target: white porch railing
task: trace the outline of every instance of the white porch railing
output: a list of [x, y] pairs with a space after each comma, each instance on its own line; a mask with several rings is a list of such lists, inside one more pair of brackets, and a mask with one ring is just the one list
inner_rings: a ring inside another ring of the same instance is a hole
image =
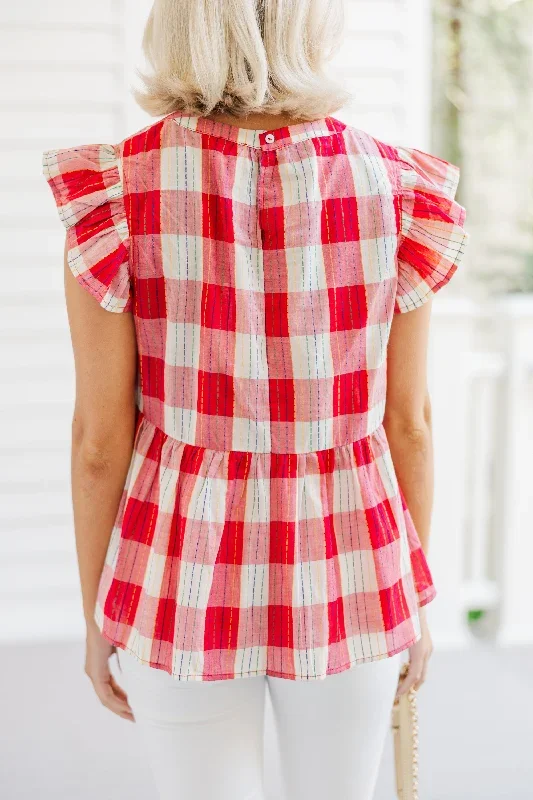
[[533, 501], [531, 460], [533, 452], [533, 296], [516, 296], [481, 305], [449, 299], [435, 299], [430, 359], [430, 378], [434, 412], [436, 489], [430, 552], [430, 562], [440, 596], [427, 608], [437, 646], [463, 646], [475, 640], [468, 624], [468, 612], [479, 612], [485, 623], [479, 629], [503, 644], [533, 642], [531, 611], [533, 600]]

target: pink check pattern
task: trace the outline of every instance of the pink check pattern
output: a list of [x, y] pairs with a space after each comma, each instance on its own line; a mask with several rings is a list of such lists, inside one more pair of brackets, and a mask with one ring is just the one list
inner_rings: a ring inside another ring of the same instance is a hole
[[268, 131], [252, 131], [207, 119], [173, 113], [117, 145], [91, 145], [45, 152], [42, 164], [67, 232], [68, 263], [81, 284], [109, 311], [133, 313], [138, 344], [137, 423], [134, 450], [100, 582], [94, 617], [104, 637], [143, 662], [183, 680], [217, 680], [264, 674], [293, 679], [319, 679], [360, 662], [388, 657], [412, 645], [420, 636], [418, 609], [436, 595], [431, 575], [395, 471], [382, 422], [385, 407], [387, 342], [393, 315], [419, 307], [449, 281], [465, 253], [464, 209], [455, 201], [459, 168], [417, 149], [390, 146], [332, 117]]

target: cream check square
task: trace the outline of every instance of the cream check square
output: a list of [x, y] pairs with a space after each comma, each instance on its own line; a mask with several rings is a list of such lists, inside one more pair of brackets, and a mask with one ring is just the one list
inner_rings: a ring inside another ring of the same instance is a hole
[[133, 628], [126, 644], [127, 649], [132, 650], [137, 656], [142, 661], [149, 663], [151, 659], [151, 655], [153, 646], [153, 640], [149, 637], [138, 634]]
[[147, 584], [147, 591], [150, 596], [156, 598], [160, 596], [162, 584], [165, 572], [165, 568], [168, 562], [166, 553], [162, 554], [156, 552], [152, 550], [149, 556], [147, 566], [147, 573], [149, 577]]
[[378, 654], [387, 653], [387, 639], [385, 633], [362, 633], [357, 636], [350, 637], [347, 642], [350, 656], [354, 661], [367, 660]]
[[235, 167], [235, 175], [232, 184], [232, 197], [233, 201], [249, 206], [255, 206], [257, 201], [257, 194], [258, 164], [247, 156], [246, 150], [240, 150], [234, 161]]
[[319, 246], [312, 245], [305, 247], [286, 248], [285, 257], [287, 265], [288, 287], [288, 292], [308, 292], [318, 290], [327, 289], [328, 285], [325, 270], [323, 249]]
[[232, 449], [238, 451], [248, 451], [267, 452], [271, 450], [271, 439], [270, 424], [268, 420], [256, 420], [248, 418], [238, 417], [234, 417], [232, 421]]
[[[321, 519], [323, 516], [323, 508], [321, 476], [315, 472], [308, 471], [302, 476], [297, 478], [297, 487], [296, 491], [297, 495], [298, 511], [301, 516], [301, 523], [305, 528], [306, 520]], [[309, 554], [304, 550], [301, 551], [297, 550], [297, 558], [303, 560], [309, 559]], [[315, 461], [314, 456], [311, 461]]]
[[391, 499], [397, 496], [398, 492], [398, 483], [390, 451], [390, 450], [383, 452], [383, 455], [377, 457], [375, 461], [379, 474], [388, 498]]
[[200, 192], [202, 188], [202, 151], [198, 148], [179, 145], [161, 148], [161, 189], [172, 191], [189, 191]]
[[165, 357], [165, 362], [175, 367], [193, 367], [197, 369], [199, 364], [199, 360], [202, 325], [182, 322], [172, 322], [168, 319], [167, 324], [167, 331]]
[[355, 190], [358, 196], [370, 196], [374, 195], [382, 197], [393, 197], [393, 188], [390, 177], [385, 167], [383, 158], [379, 155], [373, 155], [366, 153], [348, 156], [353, 172]]
[[377, 429], [383, 421], [385, 408], [385, 398], [381, 401], [375, 403], [369, 411], [368, 410], [366, 427], [367, 435], [369, 435]]
[[320, 186], [319, 163], [315, 160], [309, 159], [305, 167], [301, 164], [289, 161], [281, 162], [278, 167], [282, 193], [281, 203], [286, 207], [316, 201], [320, 202], [323, 198], [320, 193]]
[[196, 609], [205, 609], [207, 606], [210, 588], [212, 583], [214, 567], [208, 564], [192, 563], [186, 561], [182, 561], [180, 566], [178, 590], [177, 595], [177, 603], [183, 607], [192, 607]]
[[236, 332], [235, 337], [235, 351], [234, 376], [238, 378], [257, 379], [267, 380], [269, 378], [266, 348], [266, 337], [259, 335]]
[[298, 452], [303, 452], [307, 451], [311, 452], [327, 448], [329, 442], [331, 442], [333, 433], [333, 419], [329, 418], [323, 418], [318, 420], [304, 421], [296, 421], [294, 424], [295, 445]]
[[416, 287], [415, 287], [407, 291], [405, 285], [402, 285], [402, 293], [397, 295], [397, 300], [399, 307], [402, 311], [413, 309], [419, 306], [420, 299], [427, 296], [430, 292], [430, 286], [423, 280], [418, 278]]
[[203, 276], [203, 237], [192, 235], [164, 234], [160, 234], [162, 253], [163, 270], [165, 278], [174, 279], [182, 281], [201, 281]]
[[327, 582], [326, 563], [324, 559], [323, 561], [312, 561], [295, 563], [292, 602], [295, 607], [310, 606], [320, 604], [327, 603]]
[[334, 377], [331, 349], [331, 338], [329, 332], [314, 334], [291, 336], [290, 341], [292, 360], [293, 377], [299, 379], [309, 379], [314, 380]]
[[241, 569], [241, 606], [244, 608], [250, 608], [258, 606], [267, 606], [269, 601], [268, 586], [268, 565], [262, 564], [248, 564]]
[[263, 255], [262, 251], [252, 246], [245, 246], [235, 243], [234, 249], [235, 257], [235, 289], [260, 293], [264, 291]]
[[343, 596], [359, 593], [374, 592], [378, 591], [378, 586], [374, 561], [374, 557], [372, 551], [366, 550], [358, 550], [353, 552], [339, 553], [338, 556]]
[[[317, 644], [313, 637], [306, 636], [310, 646], [306, 648], [295, 647], [294, 654], [294, 663], [298, 665], [298, 669], [304, 675], [308, 672], [320, 672], [325, 674], [329, 657], [329, 650], [326, 646]], [[305, 631], [299, 634], [302, 638], [298, 640], [298, 644], [305, 642]]]
[[197, 413], [195, 408], [184, 408], [180, 406], [164, 405], [164, 427], [165, 431], [170, 431], [175, 439], [185, 442], [190, 442], [194, 436], [194, 431], [196, 430], [197, 418]]
[[201, 680], [204, 670], [205, 655], [203, 651], [199, 650], [184, 650], [177, 647], [173, 650], [172, 669], [173, 674], [181, 678], [189, 680]]
[[250, 647], [239, 648], [236, 650], [235, 659], [236, 668], [240, 670], [245, 674], [249, 672], [252, 674], [260, 674], [266, 670], [268, 648], [264, 646], [248, 646]]
[[341, 513], [354, 511], [363, 507], [361, 488], [356, 471], [345, 469], [335, 470], [333, 484], [333, 509], [335, 513]]
[[199, 476], [194, 485], [187, 511], [188, 518], [192, 520], [200, 520], [207, 523], [224, 523], [225, 519], [225, 505], [227, 486], [227, 481], [221, 478]]
[[166, 466], [160, 473], [159, 483], [160, 509], [162, 513], [168, 513], [172, 515], [175, 509], [176, 495], [176, 488], [179, 477], [179, 471]]
[[246, 492], [245, 521], [250, 524], [261, 523], [268, 523], [270, 516], [270, 499], [269, 482], [268, 477], [256, 479], [250, 477], [246, 482]]
[[366, 329], [366, 351], [367, 365], [368, 369], [378, 369], [384, 365], [386, 359], [387, 345], [389, 334], [389, 325], [386, 323], [377, 323], [375, 324], [369, 324]]
[[395, 236], [385, 236], [376, 238], [362, 239], [360, 242], [361, 256], [363, 265], [365, 283], [370, 284], [378, 284], [395, 275], [394, 256], [397, 246], [397, 240]]

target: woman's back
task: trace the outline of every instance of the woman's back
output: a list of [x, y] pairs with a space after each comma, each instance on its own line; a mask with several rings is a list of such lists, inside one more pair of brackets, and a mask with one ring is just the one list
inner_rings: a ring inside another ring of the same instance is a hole
[[[462, 244], [462, 209], [450, 202], [459, 173], [434, 157], [388, 146], [332, 117], [268, 131], [249, 130], [206, 118], [172, 114], [116, 146], [92, 146], [45, 154], [45, 167], [68, 225], [74, 227], [75, 267], [85, 283], [108, 309], [134, 311], [139, 348], [139, 405], [147, 418], [171, 437], [187, 443], [223, 451], [302, 453], [348, 444], [376, 430], [383, 417], [385, 392], [385, 353], [393, 312], [416, 307], [431, 289], [452, 275]], [[419, 221], [404, 239], [397, 264], [402, 208], [411, 215], [416, 182]]]
[[140, 659], [183, 678], [207, 679], [265, 673], [293, 678], [319, 677], [405, 649], [420, 636], [417, 608], [435, 596], [429, 570], [395, 474], [384, 429], [387, 344], [393, 315], [421, 305], [453, 275], [465, 246], [464, 209], [453, 200], [460, 172], [452, 165], [417, 150], [387, 145], [331, 116], [267, 131], [241, 128], [205, 117], [172, 113], [117, 145], [87, 146], [45, 153], [44, 166], [68, 233], [69, 264], [81, 283], [111, 312], [133, 312], [138, 346], [137, 405], [139, 409], [134, 453], [100, 585], [96, 619], [105, 636]]

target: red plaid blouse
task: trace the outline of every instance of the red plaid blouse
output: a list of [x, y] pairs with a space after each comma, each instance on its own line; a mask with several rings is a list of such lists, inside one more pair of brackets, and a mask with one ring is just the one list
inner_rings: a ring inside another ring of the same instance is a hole
[[393, 315], [419, 307], [452, 277], [465, 250], [464, 210], [454, 199], [459, 177], [458, 167], [416, 149], [390, 146], [332, 116], [268, 131], [248, 130], [203, 118], [173, 113], [116, 145], [101, 144], [47, 151], [42, 164], [67, 232], [68, 264], [79, 281], [108, 311], [133, 313], [138, 343], [137, 421], [134, 451], [100, 581], [95, 619], [105, 639], [181, 680], [214, 680], [266, 674], [291, 679], [317, 679], [406, 649], [420, 638], [418, 608], [436, 595], [430, 572], [395, 472], [382, 420], [385, 406], [387, 342]]

